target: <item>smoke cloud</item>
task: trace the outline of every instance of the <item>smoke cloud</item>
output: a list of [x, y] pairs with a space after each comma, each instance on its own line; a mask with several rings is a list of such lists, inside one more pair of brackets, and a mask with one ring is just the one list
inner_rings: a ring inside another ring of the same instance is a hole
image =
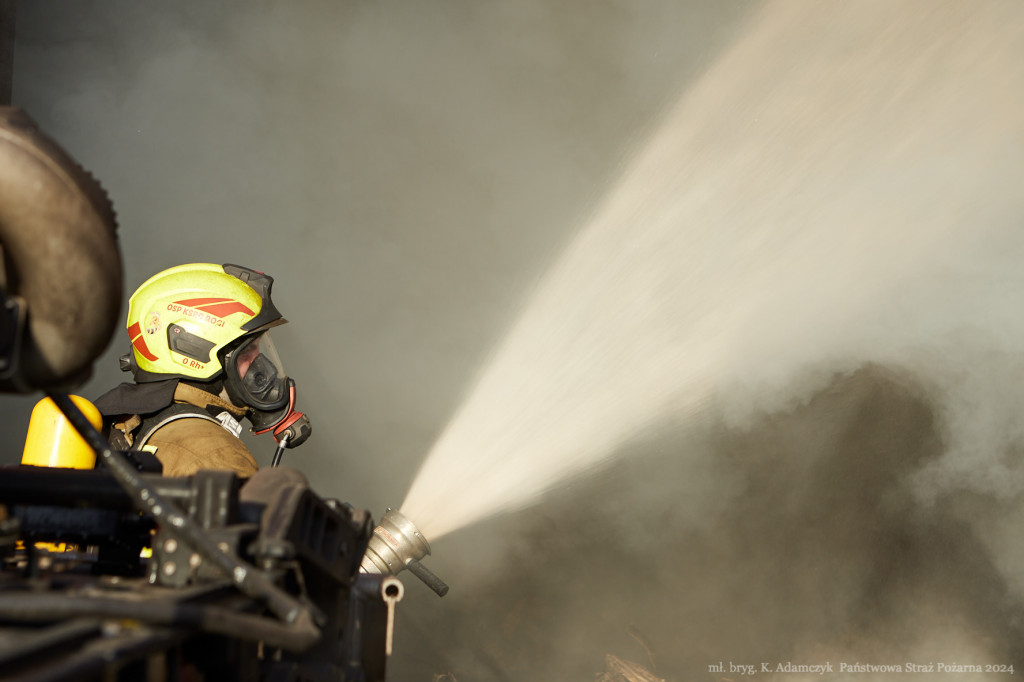
[[[992, 37], [1003, 13], [888, 11], [874, 5], [838, 12], [770, 4], [725, 54], [683, 94], [599, 203], [594, 216], [546, 274], [426, 462], [402, 510], [435, 537], [495, 511], [522, 504], [561, 479], [593, 465], [669, 407], [676, 416], [698, 408], [706, 393], [736, 382], [730, 393], [774, 402], [780, 393], [771, 387], [816, 362], [826, 363], [832, 371], [869, 360], [901, 361], [943, 333], [987, 326], [1006, 291], [990, 269], [1016, 267], [1016, 261], [987, 262], [985, 275], [971, 271], [964, 256], [980, 241], [1019, 254], [1021, 243], [1006, 226], [1022, 209], [1007, 175], [981, 181], [999, 164], [1006, 145], [1021, 143], [1020, 125], [1005, 115], [1018, 74], [1006, 70], [1019, 57], [1014, 35]], [[939, 311], [933, 306], [937, 294], [947, 302]], [[885, 22], [888, 31], [880, 35], [871, 29]], [[986, 121], [964, 130], [963, 121]]]
[[[410, 578], [398, 621], [394, 680], [587, 680], [603, 669], [605, 653], [633, 660], [669, 680], [737, 678], [729, 663], [1020, 663], [1024, 547], [1019, 542], [1022, 433], [1021, 220], [1023, 25], [1016, 2], [861, 4], [839, 8], [796, 2], [758, 4], [618, 3], [311, 2], [295, 7], [269, 2], [176, 3], [154, 8], [127, 1], [64, 3], [42, 0], [19, 7], [13, 99], [108, 187], [119, 213], [128, 291], [158, 269], [189, 261], [238, 262], [276, 276], [275, 299], [291, 323], [274, 336], [315, 426], [310, 443], [285, 455], [327, 494], [381, 513], [402, 500], [418, 469], [531, 299], [595, 220], [657, 218], [662, 235], [692, 240], [679, 267], [653, 271], [663, 284], [684, 267], [695, 283], [723, 282], [680, 320], [705, 320], [728, 305], [729, 318], [688, 338], [715, 342], [700, 356], [700, 410], [674, 410], [691, 395], [623, 393], [635, 417], [649, 415], [655, 428], [623, 430], [607, 443], [603, 465], [552, 487], [528, 509], [453, 532], [436, 541], [429, 565], [454, 588], [441, 602]], [[615, 211], [624, 181], [664, 167], [650, 178], [648, 212]], [[121, 336], [82, 393], [92, 397], [124, 378], [114, 368], [128, 341]], [[7, 432], [23, 434], [32, 400], [4, 397]], [[676, 195], [688, 199], [690, 213], [656, 213]], [[681, 215], [701, 220], [677, 233], [670, 222]], [[272, 447], [254, 440], [257, 457], [267, 463]], [[680, 149], [693, 155], [665, 166]]]

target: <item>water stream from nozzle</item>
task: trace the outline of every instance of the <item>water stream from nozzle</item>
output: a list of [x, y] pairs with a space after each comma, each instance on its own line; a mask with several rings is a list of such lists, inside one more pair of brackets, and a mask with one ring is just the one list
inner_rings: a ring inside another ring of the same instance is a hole
[[1024, 138], [1017, 106], [1024, 88], [1022, 42], [1015, 38], [1022, 11], [1015, 4], [943, 5], [917, 3], [768, 3], [753, 17], [744, 35], [672, 108], [532, 295], [427, 457], [401, 509], [432, 540], [492, 514], [528, 504], [560, 482], [609, 458], [630, 438], [667, 415], [692, 417], [715, 392], [746, 393], [750, 410], [781, 407], [794, 376], [811, 367], [850, 370], [864, 361], [910, 362], [923, 346], [964, 325], [991, 325], [991, 300], [1004, 294], [987, 273], [957, 266], [976, 257], [998, 260], [1000, 228], [1024, 213], [1016, 181]]

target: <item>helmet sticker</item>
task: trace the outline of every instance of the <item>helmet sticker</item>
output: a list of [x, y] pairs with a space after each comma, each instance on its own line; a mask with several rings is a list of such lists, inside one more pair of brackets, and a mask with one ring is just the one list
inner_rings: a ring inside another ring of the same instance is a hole
[[156, 334], [161, 329], [160, 320], [160, 315], [154, 311], [148, 318], [146, 326], [146, 333], [150, 335]]

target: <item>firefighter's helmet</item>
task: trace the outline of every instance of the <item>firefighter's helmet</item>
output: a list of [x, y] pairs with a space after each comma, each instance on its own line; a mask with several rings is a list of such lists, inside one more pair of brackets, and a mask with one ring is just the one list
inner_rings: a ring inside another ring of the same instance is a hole
[[149, 382], [175, 378], [203, 381], [216, 379], [225, 370], [225, 358], [233, 349], [247, 344], [270, 328], [286, 322], [271, 300], [272, 276], [236, 265], [199, 263], [178, 266], [160, 272], [143, 283], [130, 298], [127, 326], [133, 349], [121, 368], [132, 371], [137, 382]]

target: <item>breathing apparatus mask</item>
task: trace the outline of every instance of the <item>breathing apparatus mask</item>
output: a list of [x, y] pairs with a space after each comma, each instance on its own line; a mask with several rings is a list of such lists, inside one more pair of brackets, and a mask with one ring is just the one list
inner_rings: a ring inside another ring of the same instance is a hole
[[224, 377], [224, 387], [232, 403], [250, 408], [248, 416], [256, 435], [272, 431], [275, 439], [286, 447], [295, 447], [304, 442], [311, 432], [309, 420], [304, 414], [295, 411], [296, 395], [295, 381], [287, 376], [269, 331], [243, 337], [223, 355]]

